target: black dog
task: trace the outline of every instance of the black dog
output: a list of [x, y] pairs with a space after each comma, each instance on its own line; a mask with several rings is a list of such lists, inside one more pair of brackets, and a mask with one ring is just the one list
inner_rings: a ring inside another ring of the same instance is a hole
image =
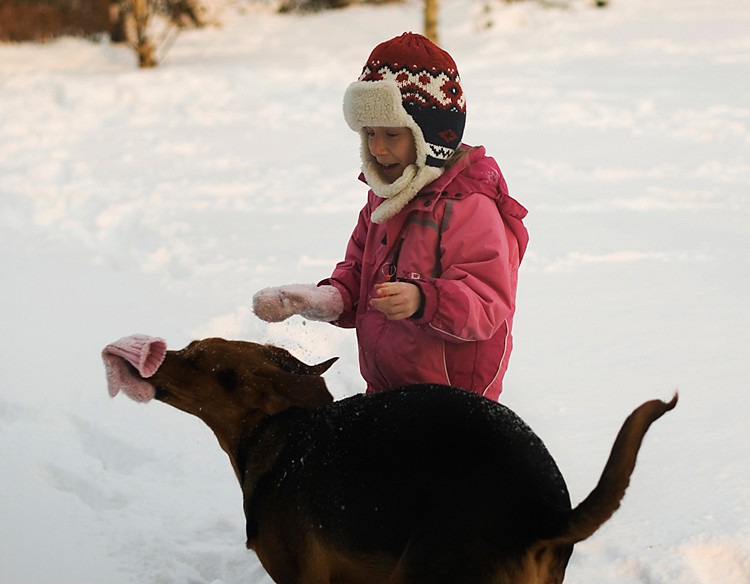
[[[356, 396], [333, 403], [321, 375], [335, 360], [308, 367], [283, 349], [245, 342], [210, 339], [194, 342], [181, 351], [168, 351], [159, 369], [144, 379], [142, 368], [154, 346], [147, 343], [137, 357], [124, 356], [134, 383], [148, 383], [154, 398], [202, 418], [212, 429], [230, 458], [243, 490], [247, 529], [247, 546], [254, 550], [276, 583], [419, 584], [553, 584], [562, 582], [573, 545], [591, 535], [615, 512], [627, 487], [641, 441], [651, 423], [676, 405], [676, 396], [669, 404], [656, 400], [641, 405], [624, 423], [596, 489], [573, 510], [564, 479], [539, 437], [507, 407], [471, 393], [447, 386], [417, 385], [370, 396]], [[119, 380], [127, 393], [127, 381]]]

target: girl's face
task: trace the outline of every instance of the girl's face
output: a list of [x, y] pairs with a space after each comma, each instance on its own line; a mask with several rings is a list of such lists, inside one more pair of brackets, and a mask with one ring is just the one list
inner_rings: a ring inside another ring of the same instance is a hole
[[367, 135], [369, 152], [377, 162], [379, 173], [382, 179], [388, 183], [392, 183], [401, 176], [406, 167], [416, 162], [416, 148], [411, 130], [405, 127], [366, 127], [365, 130]]

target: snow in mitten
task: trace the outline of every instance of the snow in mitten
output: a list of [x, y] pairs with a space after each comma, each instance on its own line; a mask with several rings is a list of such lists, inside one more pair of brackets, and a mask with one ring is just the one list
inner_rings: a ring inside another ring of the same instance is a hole
[[312, 284], [292, 284], [284, 286], [264, 288], [253, 296], [253, 311], [261, 319], [267, 322], [280, 322], [297, 313], [308, 320], [327, 322], [335, 321], [343, 311], [343, 300], [339, 291], [332, 285], [317, 286]]

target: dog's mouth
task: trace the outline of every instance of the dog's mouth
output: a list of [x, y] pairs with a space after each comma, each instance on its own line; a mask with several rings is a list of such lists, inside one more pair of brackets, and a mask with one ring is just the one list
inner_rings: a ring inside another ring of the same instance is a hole
[[174, 395], [170, 391], [161, 386], [154, 386], [154, 399], [161, 401], [166, 401], [169, 397]]

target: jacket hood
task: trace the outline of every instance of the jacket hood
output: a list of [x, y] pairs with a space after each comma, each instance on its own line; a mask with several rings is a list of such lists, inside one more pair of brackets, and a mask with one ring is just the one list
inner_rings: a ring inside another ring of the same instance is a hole
[[529, 241], [528, 232], [523, 224], [523, 220], [529, 212], [526, 208], [509, 195], [507, 184], [498, 165], [494, 159], [487, 156], [485, 148], [481, 146], [472, 149], [465, 159], [446, 170], [444, 174], [423, 189], [420, 195], [439, 195], [440, 197], [459, 198], [472, 193], [479, 193], [494, 200], [503, 219], [516, 237], [519, 247], [519, 254], [522, 259]]
[[[507, 184], [498, 165], [494, 159], [486, 155], [486, 149], [482, 146], [473, 148], [463, 145], [470, 149], [467, 157], [444, 171], [440, 176], [427, 185], [411, 200], [403, 208], [403, 213], [415, 208], [426, 209], [433, 205], [435, 200], [442, 197], [461, 199], [464, 195], [479, 193], [494, 200], [503, 219], [516, 237], [519, 247], [519, 255], [522, 259], [530, 239], [523, 222], [529, 210], [509, 195]], [[363, 172], [358, 178], [370, 187], [366, 176]], [[425, 205], [425, 198], [430, 196], [434, 197], [431, 205]]]

